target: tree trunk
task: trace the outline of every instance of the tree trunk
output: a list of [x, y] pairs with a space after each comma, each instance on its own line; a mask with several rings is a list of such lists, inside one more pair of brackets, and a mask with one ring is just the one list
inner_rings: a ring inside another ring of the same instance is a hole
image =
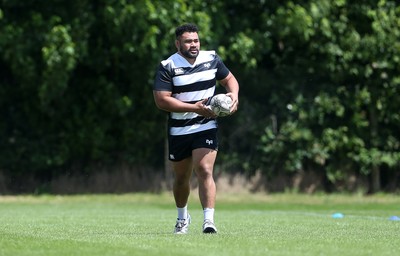
[[[370, 105], [370, 111], [369, 115], [370, 121], [371, 146], [375, 148], [379, 148], [378, 137], [378, 119], [376, 105], [376, 100], [371, 101], [375, 104]], [[374, 193], [379, 192], [381, 188], [380, 171], [380, 169], [376, 159], [373, 159], [371, 174], [371, 192]], [[373, 93], [372, 93], [373, 96], [377, 94]]]
[[374, 193], [379, 192], [381, 189], [380, 169], [378, 166], [374, 165], [372, 168], [371, 173], [371, 192]]
[[[164, 147], [164, 161], [165, 177], [166, 187], [168, 190], [172, 190], [173, 182], [173, 173], [171, 161], [169, 160], [169, 156], [168, 137], [168, 133], [166, 133]], [[167, 117], [167, 121], [168, 123], [168, 119]]]

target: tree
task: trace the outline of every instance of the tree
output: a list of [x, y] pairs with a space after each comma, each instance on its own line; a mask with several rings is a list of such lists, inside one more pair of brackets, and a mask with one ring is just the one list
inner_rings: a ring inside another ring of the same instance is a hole
[[[296, 170], [305, 168], [306, 165], [320, 166], [322, 171], [326, 171], [330, 181], [334, 182], [345, 178], [355, 170], [362, 175], [372, 175], [371, 191], [380, 191], [380, 168], [386, 168], [393, 171], [399, 168], [399, 139], [394, 131], [399, 128], [398, 118], [393, 110], [398, 107], [398, 101], [393, 99], [398, 95], [399, 85], [398, 67], [399, 45], [398, 41], [399, 7], [393, 1], [380, 1], [376, 4], [372, 3], [351, 3], [340, 1], [309, 1], [303, 4], [290, 3], [277, 9], [271, 29], [275, 30], [277, 44], [282, 44], [282, 53], [274, 57], [284, 72], [291, 71], [297, 93], [287, 108], [290, 113], [278, 133], [274, 133], [271, 127], [267, 127], [263, 140], [262, 149], [268, 161], [284, 161], [288, 169]], [[304, 74], [299, 77], [295, 74]]]

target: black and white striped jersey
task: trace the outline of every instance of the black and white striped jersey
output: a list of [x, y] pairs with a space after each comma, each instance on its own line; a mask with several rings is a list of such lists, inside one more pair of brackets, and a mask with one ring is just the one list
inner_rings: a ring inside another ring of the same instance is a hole
[[[229, 73], [229, 71], [217, 54], [213, 51], [200, 51], [193, 66], [183, 57], [177, 53], [174, 54], [167, 59], [161, 62], [158, 69], [153, 89], [157, 91], [168, 91], [172, 92], [172, 97], [187, 103], [194, 103], [213, 96], [215, 91], [216, 81], [224, 79]], [[217, 124], [215, 119], [208, 119], [193, 112], [186, 112], [182, 113], [172, 112], [169, 117], [169, 131], [170, 135], [182, 135], [195, 133], [210, 129], [216, 128]]]

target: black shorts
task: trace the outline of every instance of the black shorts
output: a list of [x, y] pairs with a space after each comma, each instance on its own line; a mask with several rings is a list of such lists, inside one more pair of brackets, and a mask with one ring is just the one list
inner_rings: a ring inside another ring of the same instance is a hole
[[218, 150], [217, 129], [211, 129], [197, 133], [185, 135], [172, 136], [170, 135], [168, 136], [169, 148], [169, 160], [174, 161], [180, 161], [191, 156], [194, 149], [203, 148], [207, 148], [211, 149]]

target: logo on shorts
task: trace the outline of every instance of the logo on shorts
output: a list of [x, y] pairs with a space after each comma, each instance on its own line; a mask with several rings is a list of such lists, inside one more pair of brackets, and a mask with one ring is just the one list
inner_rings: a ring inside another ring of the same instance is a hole
[[174, 159], [175, 159], [174, 155], [172, 154], [168, 155], [171, 157], [169, 158], [173, 160]]
[[213, 140], [211, 140], [207, 139], [206, 142], [209, 146], [210, 145], [213, 144]]

